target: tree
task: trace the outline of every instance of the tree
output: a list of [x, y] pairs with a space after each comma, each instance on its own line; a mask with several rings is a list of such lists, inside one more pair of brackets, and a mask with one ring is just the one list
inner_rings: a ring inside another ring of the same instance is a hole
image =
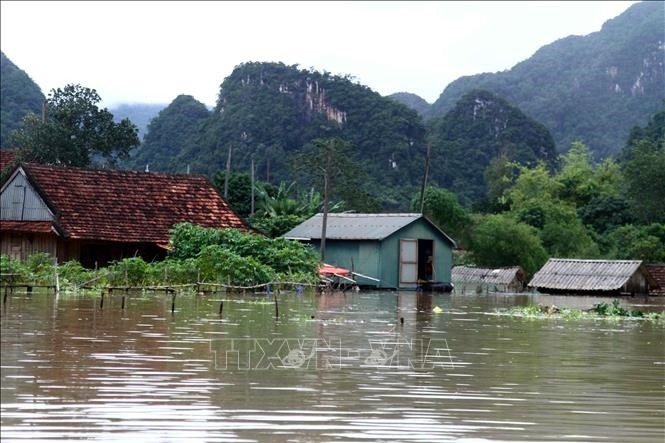
[[[459, 202], [456, 195], [446, 189], [429, 186], [425, 191], [424, 202], [424, 214], [430, 218], [436, 225], [449, 235], [453, 237], [460, 246], [464, 245], [467, 241], [469, 229], [472, 223], [471, 217]], [[414, 195], [411, 204], [412, 210], [417, 211], [420, 204], [419, 193]]]
[[[228, 183], [229, 185], [229, 192], [227, 200], [229, 204], [240, 216], [245, 218], [249, 216], [251, 211], [251, 178], [249, 174], [241, 172], [231, 172]], [[226, 174], [226, 171], [218, 171], [213, 178], [213, 183], [219, 192], [223, 192]]]
[[638, 259], [647, 262], [656, 263], [665, 261], [665, 224], [654, 223], [646, 226], [625, 225], [606, 235], [611, 245], [611, 256], [620, 259]]
[[627, 195], [632, 208], [637, 219], [644, 223], [654, 222], [665, 223], [665, 142], [661, 142], [660, 145], [645, 139], [637, 141], [632, 148], [632, 158], [626, 162], [623, 168], [627, 185]]
[[540, 240], [536, 229], [523, 223], [519, 223], [507, 215], [497, 214], [483, 217], [475, 228], [471, 239], [470, 250], [473, 259], [478, 266], [496, 267], [520, 265], [529, 274], [533, 274], [544, 264], [548, 256]]
[[23, 127], [13, 132], [10, 137], [12, 145], [19, 149], [22, 159], [49, 164], [59, 164], [83, 167], [90, 165], [94, 157], [99, 156], [112, 166], [118, 158], [123, 159], [128, 157], [130, 150], [139, 145], [138, 130], [127, 118], [115, 124], [112, 114], [106, 109], [99, 109], [97, 105], [101, 100], [96, 90], [77, 85], [66, 85], [63, 89], [53, 89], [46, 101], [45, 114], [41, 118], [31, 113], [24, 118]]

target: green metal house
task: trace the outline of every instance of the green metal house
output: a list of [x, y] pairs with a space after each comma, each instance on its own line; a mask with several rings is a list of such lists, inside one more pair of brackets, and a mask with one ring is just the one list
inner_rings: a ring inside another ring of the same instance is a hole
[[[452, 253], [455, 242], [427, 218], [418, 213], [363, 214], [334, 213], [328, 215], [326, 233], [326, 263], [346, 268], [379, 281], [356, 276], [359, 285], [398, 289], [415, 289], [420, 285], [427, 283], [451, 283]], [[285, 234], [285, 238], [308, 242], [319, 248], [321, 240], [322, 222], [322, 214], [317, 214]]]

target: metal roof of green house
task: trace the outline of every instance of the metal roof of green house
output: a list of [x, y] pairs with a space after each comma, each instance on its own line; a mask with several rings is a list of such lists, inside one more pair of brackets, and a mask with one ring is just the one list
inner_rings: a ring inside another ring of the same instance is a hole
[[[438, 227], [420, 213], [396, 213], [374, 214], [339, 213], [328, 214], [326, 233], [326, 239], [333, 240], [382, 240], [410, 224], [422, 218], [439, 232], [455, 247], [455, 242]], [[313, 240], [321, 238], [323, 214], [317, 214], [294, 228], [282, 236], [288, 239]]]

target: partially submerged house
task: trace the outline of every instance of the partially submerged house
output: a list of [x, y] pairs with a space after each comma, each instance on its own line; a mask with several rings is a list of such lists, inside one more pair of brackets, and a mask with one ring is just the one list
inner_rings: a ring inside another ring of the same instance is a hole
[[653, 280], [653, 284], [649, 290], [649, 295], [665, 296], [665, 264], [647, 264], [645, 267]]
[[[420, 284], [436, 282], [451, 283], [452, 251], [456, 243], [439, 228], [423, 215], [417, 213], [361, 214], [335, 213], [328, 214], [326, 234], [326, 263], [349, 269], [356, 273], [357, 281], [360, 285], [387, 288], [416, 289]], [[310, 243], [316, 247], [320, 248], [323, 214], [317, 214], [285, 234], [285, 238], [298, 240]], [[372, 278], [365, 278], [357, 274], [361, 274]]]
[[178, 175], [127, 171], [99, 170], [31, 164], [19, 165], [1, 187], [0, 253], [23, 260], [35, 252], [47, 252], [61, 261], [77, 260], [87, 267], [101, 266], [124, 257], [140, 256], [147, 260], [160, 259], [165, 256], [171, 227], [178, 222], [189, 222], [206, 227], [247, 229], [246, 225], [205, 177], [194, 175]]
[[640, 260], [594, 260], [572, 259], [550, 259], [534, 276], [527, 286], [545, 293], [594, 294], [603, 295], [624, 295], [647, 294], [650, 286], [655, 283]]
[[464, 290], [465, 288], [484, 289], [501, 292], [519, 292], [523, 291], [526, 285], [526, 279], [524, 271], [521, 267], [517, 266], [513, 267], [491, 268], [482, 268], [462, 266], [455, 266], [452, 270], [452, 282], [455, 286], [455, 288]]

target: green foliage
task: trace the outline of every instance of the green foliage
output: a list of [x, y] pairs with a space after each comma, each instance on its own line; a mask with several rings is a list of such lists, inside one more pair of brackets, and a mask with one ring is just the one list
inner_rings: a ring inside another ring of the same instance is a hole
[[132, 257], [123, 259], [112, 264], [107, 268], [108, 272], [108, 282], [113, 286], [142, 286], [147, 283], [149, 272], [149, 264], [144, 261], [141, 257]]
[[316, 139], [310, 144], [304, 147], [303, 152], [294, 157], [293, 168], [306, 184], [313, 186], [321, 192], [325, 192], [325, 185], [327, 180], [330, 199], [344, 200], [346, 208], [358, 211], [375, 212], [378, 208], [378, 204], [366, 191], [366, 174], [353, 159], [353, 145], [348, 141], [335, 137], [336, 138]]
[[230, 250], [219, 245], [208, 245], [202, 249], [197, 260], [201, 275], [202, 281], [211, 281], [235, 285], [250, 285], [266, 283], [270, 282], [274, 277], [274, 272], [272, 268], [260, 262], [255, 258], [251, 256], [242, 256]]
[[19, 149], [23, 158], [27, 160], [50, 164], [62, 164], [72, 166], [89, 166], [94, 156], [99, 156], [112, 165], [119, 158], [126, 158], [130, 150], [139, 145], [136, 127], [127, 119], [116, 124], [113, 120], [113, 115], [105, 109], [100, 110], [97, 105], [101, 100], [95, 90], [78, 85], [68, 85], [61, 89], [53, 89], [47, 100], [47, 112], [46, 121], [34, 114], [27, 115], [23, 122], [23, 126], [12, 133], [10, 139], [11, 144]]
[[505, 71], [461, 77], [448, 85], [439, 98], [430, 108], [429, 115], [433, 117], [442, 115], [454, 108], [456, 102], [466, 93], [475, 89], [485, 89], [504, 97], [550, 130], [559, 148], [569, 147], [573, 140], [580, 139], [589, 144], [596, 160], [618, 153], [630, 128], [647, 120], [648, 116], [660, 108], [665, 97], [665, 72], [662, 63], [663, 24], [665, 20], [665, 10], [660, 2], [645, 1], [632, 5], [621, 15], [605, 23], [600, 31], [584, 36], [569, 36], [542, 47], [526, 60]]
[[628, 310], [620, 306], [619, 300], [615, 299], [612, 304], [608, 304], [604, 302], [594, 305], [593, 311], [598, 314], [602, 316], [609, 316], [632, 317], [643, 317], [644, 315], [641, 311], [637, 310]]
[[652, 263], [665, 262], [665, 224], [655, 224], [643, 226], [631, 225], [622, 226], [616, 229], [607, 235], [607, 239], [610, 244], [610, 256], [619, 259], [636, 259]]
[[631, 147], [632, 152], [631, 159], [626, 162], [623, 167], [627, 184], [627, 196], [636, 218], [643, 223], [656, 222], [665, 224], [665, 140], [658, 144], [643, 139], [637, 141]]
[[610, 195], [596, 195], [591, 198], [588, 204], [578, 209], [578, 214], [580, 219], [585, 225], [589, 226], [598, 233], [602, 234], [613, 230], [623, 225], [632, 223], [634, 219], [627, 200], [622, 196]]
[[81, 286], [90, 282], [98, 280], [95, 271], [83, 267], [78, 261], [72, 260], [59, 265], [58, 266], [57, 270], [61, 286], [73, 285], [77, 286]]
[[[459, 203], [456, 195], [445, 189], [429, 186], [425, 191], [423, 212], [435, 224], [447, 234], [456, 240], [458, 247], [463, 247], [468, 241], [469, 229], [472, 223], [472, 219], [466, 210]], [[411, 209], [414, 211], [420, 211], [420, 192], [413, 196], [411, 203]]]
[[[550, 168], [554, 167], [556, 162], [556, 154], [554, 142], [548, 131], [543, 125], [528, 117], [505, 100], [487, 91], [475, 90], [464, 95], [446, 115], [430, 122], [429, 128], [432, 145], [432, 171], [431, 178], [433, 182], [456, 193], [464, 205], [468, 206], [484, 197], [489, 191], [482, 173], [502, 156], [504, 163], [515, 162], [522, 165], [534, 165], [541, 160]], [[494, 180], [492, 192], [493, 196], [499, 191]]]
[[[251, 178], [249, 174], [237, 172], [230, 172], [228, 182], [228, 193], [227, 200], [229, 204], [241, 217], [246, 218], [251, 214], [251, 199], [252, 193]], [[222, 196], [224, 192], [226, 171], [218, 171], [213, 178], [213, 183]], [[255, 196], [255, 205], [256, 203], [256, 194]]]
[[4, 148], [13, 147], [8, 145], [9, 134], [20, 127], [25, 116], [29, 113], [40, 113], [42, 108], [44, 97], [39, 87], [24, 71], [20, 69], [9, 60], [3, 52], [0, 52], [0, 147]]
[[244, 258], [251, 257], [259, 263], [272, 269], [277, 274], [287, 274], [293, 272], [301, 272], [305, 274], [315, 275], [318, 264], [318, 257], [314, 250], [308, 246], [281, 238], [270, 239], [256, 234], [244, 233], [234, 229], [224, 229], [220, 230], [200, 227], [187, 223], [183, 223], [173, 226], [171, 244], [172, 248], [169, 252], [169, 258], [179, 260], [199, 257], [207, 246], [218, 246], [232, 253]]
[[499, 214], [482, 217], [474, 230], [469, 249], [477, 266], [496, 267], [520, 265], [529, 274], [533, 274], [544, 264], [548, 257], [547, 253], [541, 243], [536, 229], [523, 223], [519, 223], [510, 216]]
[[3, 274], [2, 278], [8, 280], [10, 279], [17, 282], [23, 282], [30, 281], [32, 277], [31, 273], [26, 263], [9, 257], [5, 255], [0, 255], [0, 274]]

